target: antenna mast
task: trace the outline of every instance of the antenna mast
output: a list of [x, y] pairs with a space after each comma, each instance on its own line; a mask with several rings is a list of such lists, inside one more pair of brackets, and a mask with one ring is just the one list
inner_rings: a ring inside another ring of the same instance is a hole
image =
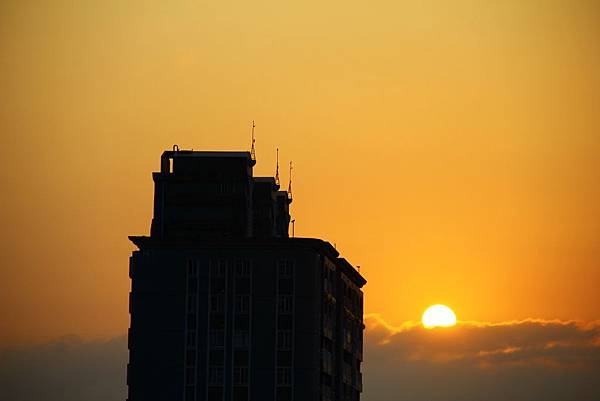
[[276, 168], [275, 179], [275, 183], [278, 187], [280, 185], [279, 172], [279, 160], [278, 156], [279, 154], [279, 150], [277, 146], [276, 151]]
[[254, 134], [255, 126], [255, 122], [256, 121], [252, 120], [252, 131], [251, 138], [252, 136], [251, 143], [251, 159], [255, 161], [256, 160], [255, 147], [255, 132]]
[[290, 161], [289, 166], [289, 180], [287, 194], [288, 192], [288, 199], [291, 201], [293, 199], [292, 194], [292, 169], [293, 169], [292, 165], [292, 161]]

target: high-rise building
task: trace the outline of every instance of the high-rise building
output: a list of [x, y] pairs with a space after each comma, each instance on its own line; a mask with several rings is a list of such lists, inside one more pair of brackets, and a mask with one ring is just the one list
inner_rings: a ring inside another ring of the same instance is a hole
[[130, 296], [129, 362], [127, 380], [129, 401], [314, 401], [359, 400], [362, 389], [363, 295], [361, 288], [367, 281], [328, 242], [310, 238], [289, 238], [288, 233], [290, 195], [280, 189], [273, 178], [253, 177], [254, 161], [249, 152], [206, 152], [176, 150], [163, 152], [160, 172], [153, 173], [155, 189], [151, 235], [128, 237], [138, 248], [130, 258], [131, 291]]

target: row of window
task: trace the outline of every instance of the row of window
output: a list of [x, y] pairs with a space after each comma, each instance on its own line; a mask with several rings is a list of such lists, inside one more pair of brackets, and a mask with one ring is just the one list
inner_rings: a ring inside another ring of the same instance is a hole
[[[208, 384], [212, 386], [218, 386], [224, 384], [224, 368], [221, 366], [210, 366], [208, 372]], [[248, 385], [248, 367], [233, 367], [233, 385]]]
[[[220, 386], [224, 384], [224, 368], [221, 366], [210, 366], [208, 372], [208, 386]], [[277, 386], [290, 386], [292, 383], [292, 371], [291, 367], [278, 367], [276, 374], [276, 382]], [[233, 385], [248, 385], [248, 367], [233, 367]]]
[[[234, 307], [235, 313], [242, 314], [249, 313], [250, 307], [250, 295], [236, 295], [234, 301]], [[212, 294], [210, 297], [210, 313], [224, 313], [225, 309], [225, 294]]]
[[[210, 265], [209, 270], [211, 277], [225, 277], [227, 274], [228, 259], [217, 259], [215, 260], [211, 260], [209, 264]], [[234, 264], [235, 268], [235, 275], [238, 277], [249, 277], [251, 274], [251, 261], [247, 259], [236, 259]]]
[[[291, 322], [283, 317], [290, 317], [284, 315], [280, 321], [279, 327], [276, 340], [278, 349], [287, 350], [292, 348], [292, 342], [293, 334], [291, 328]], [[250, 338], [249, 329], [246, 324], [246, 328], [235, 328], [233, 334], [233, 346], [237, 348], [243, 348], [248, 347]], [[225, 333], [223, 325], [213, 325], [209, 333], [209, 345], [212, 347], [224, 347], [224, 333]], [[193, 348], [196, 346], [196, 336], [194, 331], [189, 331], [187, 338], [187, 348]]]
[[[215, 176], [208, 179], [204, 180], [202, 185], [190, 186], [187, 183], [183, 184], [172, 184], [171, 189], [170, 189], [177, 198], [192, 199], [198, 198], [203, 200], [207, 195], [224, 194], [245, 194], [248, 192], [249, 184], [246, 180], [233, 180], [224, 178], [221, 176]], [[169, 173], [173, 174], [173, 160], [169, 158]]]
[[[209, 262], [209, 271], [211, 277], [225, 277], [227, 273], [227, 268], [229, 261], [226, 259], [214, 259]], [[295, 262], [292, 260], [282, 259], [277, 262], [277, 272], [279, 278], [292, 278], [293, 276]], [[252, 262], [248, 259], [237, 259], [234, 261], [235, 265], [235, 275], [238, 277], [249, 277], [251, 274]], [[197, 276], [199, 273], [199, 262], [196, 260], [188, 260], [188, 276]]]
[[[249, 330], [235, 330], [233, 334], [233, 346], [237, 348], [247, 348], [249, 345]], [[210, 330], [209, 335], [209, 344], [211, 348], [217, 348], [225, 346], [225, 341], [224, 330]], [[190, 342], [188, 337], [188, 347]]]
[[[224, 384], [224, 367], [220, 366], [210, 366], [208, 372], [208, 384], [211, 386], [218, 386]], [[276, 374], [276, 384], [279, 386], [288, 386], [292, 384], [292, 371], [291, 367], [278, 367]], [[248, 367], [233, 367], [233, 385], [248, 385]]]
[[[209, 386], [207, 396], [208, 401], [223, 401], [224, 390], [222, 385], [220, 386]], [[244, 385], [238, 385], [233, 387], [233, 401], [248, 401], [248, 386]], [[195, 400], [195, 398], [186, 398], [187, 401]]]

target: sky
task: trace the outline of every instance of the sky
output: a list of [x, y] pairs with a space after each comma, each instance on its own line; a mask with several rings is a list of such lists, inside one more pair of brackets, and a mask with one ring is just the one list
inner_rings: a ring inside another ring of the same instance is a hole
[[[600, 115], [600, 2], [582, 0], [543, 0], [488, 2], [470, 0], [281, 2], [269, 1], [20, 1], [5, 0], [0, 3], [0, 144], [3, 150], [0, 249], [0, 349], [31, 353], [73, 337], [85, 345], [116, 341], [128, 330], [128, 256], [134, 248], [126, 236], [149, 234], [153, 192], [151, 172], [159, 170], [159, 154], [175, 145], [198, 150], [249, 150], [251, 120], [256, 120], [257, 175], [274, 175], [276, 147], [280, 149], [283, 182], [288, 182], [287, 163], [294, 160], [292, 213], [297, 235], [327, 239], [366, 276], [365, 311], [386, 323], [366, 329], [374, 362], [386, 342], [422, 332], [396, 329], [418, 320], [426, 306], [440, 302], [453, 308], [460, 320], [486, 331], [492, 325], [536, 321], [541, 336], [549, 322], [574, 328], [572, 334], [600, 319]], [[461, 359], [457, 374], [481, 368], [470, 359]], [[466, 354], [506, 349], [506, 344], [491, 344]], [[564, 340], [551, 338], [535, 345], [542, 348]], [[591, 349], [597, 352], [597, 332], [592, 330]], [[427, 364], [438, 364], [440, 358], [427, 356]]]

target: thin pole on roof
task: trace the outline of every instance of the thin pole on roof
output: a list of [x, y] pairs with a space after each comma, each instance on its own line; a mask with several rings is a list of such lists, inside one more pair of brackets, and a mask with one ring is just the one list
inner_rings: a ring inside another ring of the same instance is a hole
[[279, 159], [278, 154], [279, 156], [279, 150], [277, 146], [276, 151], [276, 165], [275, 182], [278, 187], [280, 185], [279, 172]]
[[288, 192], [288, 197], [291, 201], [292, 199], [292, 169], [293, 169], [292, 165], [292, 161], [290, 161], [289, 164], [289, 180], [287, 194]]
[[256, 160], [255, 145], [255, 122], [256, 121], [252, 120], [251, 143], [251, 158], [252, 160]]

